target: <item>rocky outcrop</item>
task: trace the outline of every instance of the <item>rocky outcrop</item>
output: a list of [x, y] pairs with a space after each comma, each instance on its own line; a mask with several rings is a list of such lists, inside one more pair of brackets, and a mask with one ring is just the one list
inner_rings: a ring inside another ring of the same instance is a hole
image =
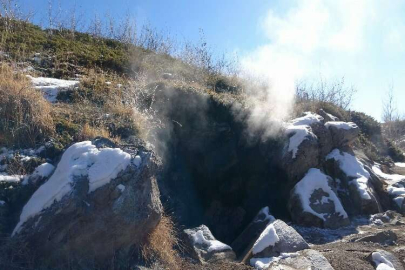
[[134, 145], [126, 149], [112, 148], [104, 148], [100, 141], [94, 142], [83, 142], [75, 144], [65, 151], [51, 178], [36, 191], [25, 206], [21, 214], [19, 223], [14, 230], [13, 237], [24, 240], [40, 254], [57, 263], [58, 259], [68, 255], [71, 259], [84, 258], [101, 262], [109, 259], [118, 250], [125, 252], [134, 246], [142, 245], [146, 237], [156, 226], [159, 222], [163, 212], [155, 177], [160, 166], [160, 160], [151, 152], [138, 145]]
[[[289, 210], [294, 222], [306, 226], [313, 226], [329, 228], [336, 228], [350, 224], [348, 216], [363, 214], [372, 214], [380, 212], [384, 209], [381, 205], [377, 190], [381, 195], [385, 206], [387, 206], [384, 187], [376, 177], [368, 172], [364, 164], [354, 154], [350, 147], [359, 134], [359, 129], [356, 124], [349, 122], [340, 122], [334, 117], [322, 111], [323, 117], [319, 115], [308, 113], [301, 117], [293, 120], [287, 128], [287, 134], [294, 134], [289, 139], [282, 162], [282, 166], [289, 172], [289, 183], [294, 184], [289, 201]], [[375, 189], [373, 184], [378, 185]], [[325, 118], [329, 121], [325, 123]], [[319, 170], [316, 174], [314, 170]], [[312, 153], [309, 157], [308, 153]]]
[[231, 247], [215, 239], [208, 227], [204, 225], [195, 228], [189, 229], [184, 230], [184, 240], [187, 252], [190, 256], [196, 260], [201, 263], [210, 263], [222, 261], [233, 261], [237, 258]]

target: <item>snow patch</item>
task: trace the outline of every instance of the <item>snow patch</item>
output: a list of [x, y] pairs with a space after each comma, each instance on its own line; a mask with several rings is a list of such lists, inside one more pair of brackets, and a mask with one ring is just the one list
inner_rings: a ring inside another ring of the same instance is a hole
[[331, 188], [328, 183], [328, 177], [318, 169], [312, 168], [308, 172], [303, 179], [296, 184], [294, 191], [299, 197], [304, 211], [312, 214], [324, 220], [325, 220], [325, 214], [321, 214], [316, 212], [311, 208], [310, 204], [310, 200], [311, 196], [316, 189], [321, 189], [330, 196], [327, 197], [323, 196], [320, 203], [326, 203], [330, 200], [333, 201], [335, 208], [335, 212], [342, 216], [346, 219], [348, 217], [339, 199], [335, 193]]
[[326, 157], [326, 161], [327, 160], [333, 159], [339, 163], [339, 168], [348, 176], [354, 178], [350, 183], [356, 186], [361, 197], [366, 200], [370, 200], [371, 197], [368, 191], [368, 179], [370, 178], [370, 174], [366, 171], [362, 163], [354, 156], [350, 154], [345, 152], [341, 152], [337, 149], [335, 149]]
[[138, 167], [140, 166], [142, 162], [142, 158], [138, 155], [136, 155], [133, 160], [133, 164], [137, 167]]
[[72, 185], [77, 178], [87, 176], [89, 180], [89, 193], [108, 183], [113, 179], [117, 177], [118, 173], [125, 169], [129, 165], [131, 158], [129, 154], [124, 152], [120, 149], [116, 149], [108, 148], [98, 149], [88, 141], [84, 141], [75, 144], [69, 147], [63, 155], [55, 171], [52, 176], [48, 181], [38, 188], [24, 207], [20, 217], [20, 220], [13, 232], [13, 236], [20, 231], [22, 225], [30, 218], [35, 216], [45, 209], [49, 207], [55, 202], [60, 201], [66, 194], [70, 193], [72, 189]]
[[405, 168], [405, 163], [395, 163], [395, 166], [400, 167], [401, 167]]
[[320, 115], [314, 114], [310, 112], [306, 112], [304, 116], [299, 118], [294, 119], [289, 122], [286, 127], [286, 135], [292, 135], [289, 140], [288, 151], [293, 153], [293, 159], [295, 158], [299, 147], [303, 141], [310, 137], [317, 139], [316, 135], [312, 133], [311, 125], [315, 123], [319, 123], [324, 120]]
[[[280, 256], [276, 257], [260, 258], [252, 258], [250, 261], [250, 265], [259, 270], [269, 269], [269, 268], [272, 263], [280, 261], [282, 259], [293, 258], [299, 256], [299, 253], [297, 252], [293, 253], [281, 253]], [[274, 269], [278, 269], [280, 268], [276, 268]]]
[[203, 230], [199, 230], [197, 231], [191, 235], [193, 240], [193, 243], [203, 245], [208, 247], [208, 252], [212, 252], [214, 251], [218, 252], [219, 251], [232, 250], [231, 247], [217, 240], [210, 240], [205, 237], [203, 233]]
[[381, 254], [382, 253], [377, 252], [373, 252], [372, 254], [372, 258], [377, 267], [376, 270], [395, 270], [395, 269], [392, 263]]
[[267, 207], [262, 208], [257, 215], [257, 217], [264, 215], [264, 217], [265, 218], [261, 219], [254, 220], [255, 223], [258, 222], [270, 221], [268, 222], [270, 223], [276, 220], [275, 219], [270, 213], [270, 211], [269, 207], [265, 206]]
[[25, 176], [21, 175], [10, 175], [0, 174], [0, 184], [1, 182], [12, 183], [16, 183], [20, 182], [23, 178]]
[[120, 184], [116, 187], [122, 192], [124, 192], [126, 187], [124, 185]]
[[325, 123], [325, 127], [329, 128], [331, 127], [335, 127], [335, 128], [347, 130], [354, 129], [358, 128], [358, 127], [355, 123], [351, 122], [346, 122], [336, 121], [334, 122], [329, 122]]
[[43, 92], [44, 96], [47, 100], [51, 102], [55, 102], [57, 96], [60, 91], [63, 91], [78, 85], [80, 81], [72, 80], [65, 80], [52, 78], [40, 77], [33, 77], [29, 75], [26, 76], [31, 80], [31, 81], [34, 87], [35, 88], [40, 90]]
[[45, 163], [38, 166], [33, 173], [33, 176], [45, 177], [49, 177], [55, 169], [55, 168], [52, 164], [48, 163]]
[[261, 234], [254, 244], [252, 249], [252, 253], [255, 254], [259, 253], [265, 249], [270, 246], [274, 246], [279, 240], [279, 238], [273, 225], [274, 224], [269, 224], [266, 228]]
[[397, 181], [405, 179], [405, 176], [396, 174], [389, 174], [383, 173], [379, 167], [375, 165], [375, 166], [372, 167], [373, 172], [379, 176], [380, 177], [390, 181], [394, 181], [397, 182]]

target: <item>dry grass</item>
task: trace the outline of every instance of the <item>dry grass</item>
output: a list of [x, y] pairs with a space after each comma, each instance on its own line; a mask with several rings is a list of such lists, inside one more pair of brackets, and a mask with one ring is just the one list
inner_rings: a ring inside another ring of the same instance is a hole
[[99, 136], [101, 137], [108, 138], [110, 137], [110, 135], [108, 131], [103, 127], [93, 127], [86, 123], [87, 124], [84, 124], [78, 136], [77, 140], [80, 141], [91, 140]]
[[158, 261], [165, 265], [167, 269], [180, 269], [179, 257], [175, 248], [179, 245], [179, 241], [177, 235], [173, 222], [170, 217], [164, 216], [153, 232], [149, 235], [146, 243], [142, 249], [142, 255], [145, 261], [149, 262]]
[[3, 134], [0, 138], [0, 144], [10, 146], [33, 146], [38, 142], [48, 137], [54, 133], [54, 126], [51, 116], [51, 105], [43, 98], [42, 94], [32, 88], [26, 77], [18, 73], [14, 73], [11, 67], [3, 63], [0, 67], [0, 132]]

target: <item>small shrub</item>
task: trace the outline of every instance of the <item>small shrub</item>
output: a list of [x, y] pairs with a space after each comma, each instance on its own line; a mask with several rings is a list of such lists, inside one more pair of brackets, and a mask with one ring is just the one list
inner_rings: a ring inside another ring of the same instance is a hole
[[350, 120], [356, 124], [360, 129], [362, 133], [370, 139], [374, 138], [377, 136], [381, 136], [381, 125], [373, 118], [361, 112], [351, 111], [350, 114]]
[[387, 139], [385, 140], [386, 142], [388, 155], [392, 158], [394, 162], [403, 162], [405, 161], [405, 157], [403, 152], [391, 141]]
[[35, 144], [46, 139], [54, 133], [54, 128], [52, 119], [50, 115], [52, 109], [50, 104], [43, 98], [42, 94], [31, 87], [29, 81], [22, 75], [14, 72], [10, 66], [4, 64], [0, 66], [0, 131], [2, 135], [0, 143], [9, 146], [18, 146], [22, 147], [29, 146], [35, 146]]

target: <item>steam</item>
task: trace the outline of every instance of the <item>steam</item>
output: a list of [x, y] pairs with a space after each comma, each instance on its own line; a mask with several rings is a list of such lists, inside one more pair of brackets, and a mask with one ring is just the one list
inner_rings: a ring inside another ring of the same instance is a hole
[[[386, 31], [368, 31], [372, 29], [378, 29], [384, 18], [391, 17], [385, 15], [394, 13], [396, 5], [392, 3], [388, 7], [384, 7], [384, 3], [374, 0], [360, 0], [355, 2], [348, 0], [304, 0], [288, 2], [290, 6], [284, 11], [275, 11], [270, 10], [260, 24], [262, 35], [268, 38], [268, 42], [243, 55], [241, 61], [244, 76], [249, 82], [246, 92], [250, 96], [251, 106], [248, 121], [250, 131], [264, 129], [267, 136], [273, 136], [280, 127], [279, 122], [288, 119], [293, 111], [296, 86], [296, 82], [306, 80], [312, 81], [320, 75], [326, 79], [346, 77], [349, 83], [355, 82], [362, 86], [368, 86], [369, 78], [366, 74], [375, 74], [365, 56], [372, 54], [369, 44], [375, 44], [377, 40], [392, 40], [392, 32], [397, 29], [390, 26]], [[376, 37], [374, 32], [383, 34]]]

